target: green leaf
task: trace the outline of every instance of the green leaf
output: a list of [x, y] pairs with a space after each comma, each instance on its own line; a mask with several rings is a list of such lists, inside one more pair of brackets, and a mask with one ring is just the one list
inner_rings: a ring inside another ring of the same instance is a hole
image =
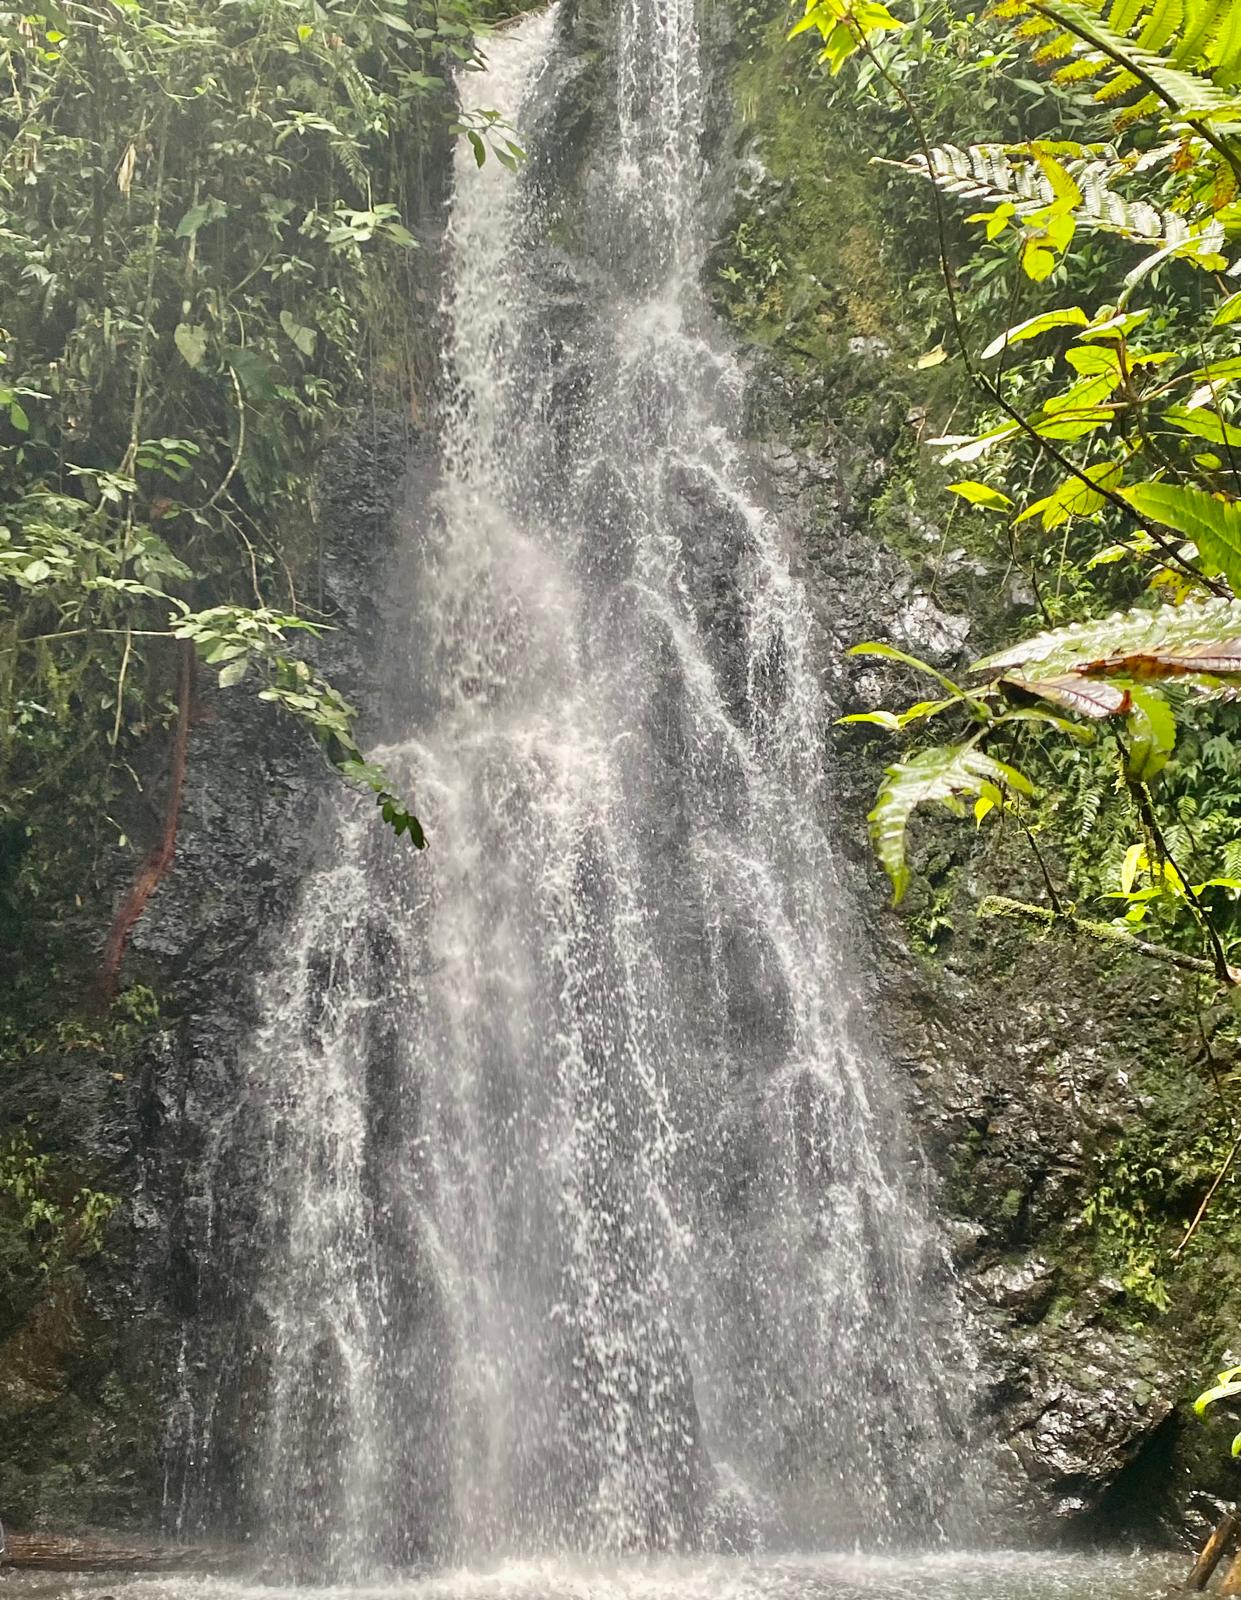
[[837, 719], [838, 724], [852, 724], [867, 723], [881, 726], [891, 732], [899, 732], [914, 722], [927, 719], [961, 704], [961, 700], [955, 695], [948, 699], [918, 702], [899, 714], [883, 710], [846, 715]]
[[263, 353], [251, 347], [226, 347], [223, 353], [226, 362], [234, 372], [243, 389], [255, 399], [266, 400], [273, 398], [276, 393], [275, 379], [271, 363]]
[[908, 823], [916, 809], [934, 802], [960, 814], [962, 796], [976, 797], [987, 792], [990, 785], [1002, 792], [1006, 787], [1030, 796], [1034, 788], [1022, 773], [969, 744], [957, 744], [926, 750], [904, 762], [889, 767], [868, 819], [873, 846], [893, 886], [894, 903], [901, 901], [911, 878], [906, 856]]
[[968, 694], [950, 679], [926, 662], [883, 642], [869, 641], [850, 647], [848, 655], [872, 655], [897, 661], [933, 678], [949, 690], [951, 694], [963, 700], [970, 700]]
[[971, 480], [962, 480], [948, 485], [949, 491], [982, 508], [1003, 512], [1013, 508], [1013, 502], [1008, 496], [997, 490], [979, 482]]
[[1241, 677], [1241, 600], [1213, 599], [1205, 602], [1149, 609], [1137, 608], [1107, 617], [1044, 632], [977, 662], [974, 671], [993, 674], [1019, 668], [1027, 680], [1043, 681], [1071, 673], [1085, 677], [1145, 680], [1187, 678], [1209, 688], [1209, 679]]
[[902, 725], [898, 714], [884, 710], [877, 710], [864, 713], [849, 714], [836, 719], [839, 725], [855, 724], [873, 724], [894, 732], [899, 731]]
[[1029, 317], [990, 342], [980, 358], [988, 362], [1010, 344], [1019, 344], [1024, 339], [1037, 339], [1039, 333], [1046, 333], [1053, 328], [1086, 328], [1091, 320], [1080, 306], [1068, 306], [1061, 310], [1045, 310], [1036, 317]]
[[1241, 1367], [1232, 1367], [1219, 1374], [1214, 1385], [1195, 1400], [1193, 1407], [1195, 1413], [1199, 1418], [1204, 1418], [1209, 1407], [1217, 1402], [1232, 1400], [1241, 1394]]
[[948, 359], [948, 353], [945, 347], [941, 344], [919, 356], [913, 365], [915, 370], [925, 370], [936, 367]]
[[218, 676], [219, 687], [223, 689], [230, 688], [241, 682], [247, 673], [250, 664], [248, 652], [242, 652], [222, 668]]
[[1167, 701], [1156, 689], [1135, 686], [1129, 691], [1131, 704], [1128, 720], [1129, 742], [1125, 765], [1125, 776], [1133, 781], [1149, 783], [1160, 773], [1173, 753], [1176, 737], [1175, 717]]
[[1241, 507], [1235, 502], [1218, 498], [1201, 489], [1162, 482], [1148, 482], [1119, 492], [1142, 517], [1183, 534], [1194, 541], [1203, 557], [1225, 576], [1233, 590], [1241, 591]]
[[309, 358], [314, 355], [317, 339], [316, 331], [297, 322], [297, 321], [287, 309], [280, 311], [279, 320], [281, 328], [303, 356]]
[[182, 322], [177, 325], [174, 332], [174, 343], [181, 356], [190, 367], [196, 369], [200, 366], [205, 355], [208, 343], [207, 330], [200, 325], [193, 325]]
[[1108, 503], [1106, 491], [1115, 491], [1123, 476], [1123, 469], [1118, 463], [1093, 463], [1084, 469], [1083, 476], [1099, 486], [1097, 490], [1075, 477], [1066, 478], [1050, 495], [1026, 508], [1015, 521], [1019, 524], [1040, 513], [1044, 529], [1051, 530], [1073, 517], [1094, 515]]
[[211, 197], [206, 200], [191, 207], [181, 218], [175, 231], [174, 238], [180, 239], [194, 236], [203, 226], [228, 214], [228, 206], [221, 200]]
[[1213, 326], [1224, 326], [1229, 325], [1241, 318], [1241, 291], [1237, 291], [1231, 295], [1219, 306], [1212, 320]]
[[1225, 421], [1216, 411], [1203, 406], [1191, 411], [1183, 407], [1170, 407], [1164, 414], [1164, 420], [1193, 435], [1230, 448], [1241, 446], [1241, 428]]

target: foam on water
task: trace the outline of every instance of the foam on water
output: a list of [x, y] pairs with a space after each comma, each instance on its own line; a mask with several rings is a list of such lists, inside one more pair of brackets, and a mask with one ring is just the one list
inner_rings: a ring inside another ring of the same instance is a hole
[[[910, 1559], [856, 1556], [798, 1557], [764, 1561], [663, 1559], [606, 1564], [544, 1560], [499, 1563], [481, 1571], [449, 1570], [420, 1578], [314, 1591], [321, 1600], [1156, 1600], [1173, 1580], [1184, 1576], [1186, 1559], [1113, 1556], [944, 1553]], [[3, 1581], [1, 1591], [21, 1600], [98, 1600], [105, 1592], [120, 1600], [304, 1600], [305, 1590], [210, 1579], [163, 1577], [122, 1582], [103, 1576], [89, 1579], [20, 1579]]]

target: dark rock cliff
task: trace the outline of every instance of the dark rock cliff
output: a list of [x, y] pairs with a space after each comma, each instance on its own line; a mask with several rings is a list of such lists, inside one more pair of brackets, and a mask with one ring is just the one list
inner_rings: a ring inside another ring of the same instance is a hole
[[[181, 1486], [177, 1444], [193, 1444], [183, 1406], [196, 1381], [183, 1365], [195, 1320], [213, 1295], [213, 1267], [233, 1243], [214, 1237], [204, 1173], [213, 1159], [209, 1130], [226, 1127], [238, 1104], [238, 1057], [251, 1019], [254, 974], [268, 958], [317, 844], [319, 810], [338, 781], [302, 732], [243, 690], [199, 683], [175, 864], [135, 931], [125, 966], [126, 991], [156, 998], [133, 1026], [111, 1024], [6, 1064], [0, 1084], [0, 1114], [9, 1128], [29, 1127], [55, 1168], [120, 1202], [104, 1226], [98, 1249], [68, 1248], [42, 1271], [16, 1218], [0, 1233], [0, 1508], [11, 1527], [157, 1526], [176, 1512]], [[397, 505], [418, 440], [399, 417], [385, 416], [340, 441], [325, 463], [322, 498], [323, 544], [315, 603], [336, 628], [321, 650], [322, 664], [344, 692], [365, 707], [370, 677], [359, 644], [376, 637]], [[97, 902], [79, 912], [83, 939], [100, 939], [112, 889], [122, 891], [131, 864], [118, 858]], [[138, 841], [156, 819], [136, 816], [132, 827]], [[157, 807], [164, 773], [146, 774]], [[59, 998], [68, 1015], [77, 997], [66, 991]]]

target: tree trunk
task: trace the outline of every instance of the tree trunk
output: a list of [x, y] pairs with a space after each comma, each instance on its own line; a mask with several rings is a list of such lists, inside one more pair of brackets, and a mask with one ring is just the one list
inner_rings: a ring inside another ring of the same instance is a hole
[[163, 824], [160, 835], [115, 914], [104, 948], [97, 977], [88, 997], [88, 1011], [104, 1012], [115, 996], [121, 963], [132, 931], [153, 893], [171, 866], [174, 856], [186, 775], [189, 729], [191, 717], [195, 657], [193, 643], [186, 641], [182, 646], [179, 680], [178, 709], [171, 770]]

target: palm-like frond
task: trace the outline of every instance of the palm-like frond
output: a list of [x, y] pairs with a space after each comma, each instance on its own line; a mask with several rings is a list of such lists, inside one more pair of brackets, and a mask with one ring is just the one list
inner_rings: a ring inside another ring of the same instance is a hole
[[[1038, 148], [1056, 156], [1081, 191], [1082, 203], [1074, 212], [1078, 226], [1114, 233], [1152, 248], [1174, 247], [1192, 241], [1198, 230], [1180, 213], [1160, 210], [1146, 202], [1129, 200], [1111, 185], [1130, 171], [1111, 145], [1040, 144]], [[966, 147], [943, 145], [930, 150], [930, 164], [921, 152], [897, 166], [930, 178], [946, 192], [961, 200], [994, 204], [1009, 201], [1019, 216], [1033, 214], [1053, 204], [1056, 198], [1051, 184], [1037, 160], [1034, 145], [983, 144]]]
[[1016, 36], [1037, 45], [1036, 58], [1045, 64], [1064, 62], [1056, 76], [1063, 82], [1101, 79], [1095, 98], [1102, 102], [1122, 100], [1138, 93], [1142, 110], [1166, 108], [1181, 116], [1213, 121], [1241, 116], [1241, 7], [1233, 0], [999, 0], [991, 15], [1016, 22]]

